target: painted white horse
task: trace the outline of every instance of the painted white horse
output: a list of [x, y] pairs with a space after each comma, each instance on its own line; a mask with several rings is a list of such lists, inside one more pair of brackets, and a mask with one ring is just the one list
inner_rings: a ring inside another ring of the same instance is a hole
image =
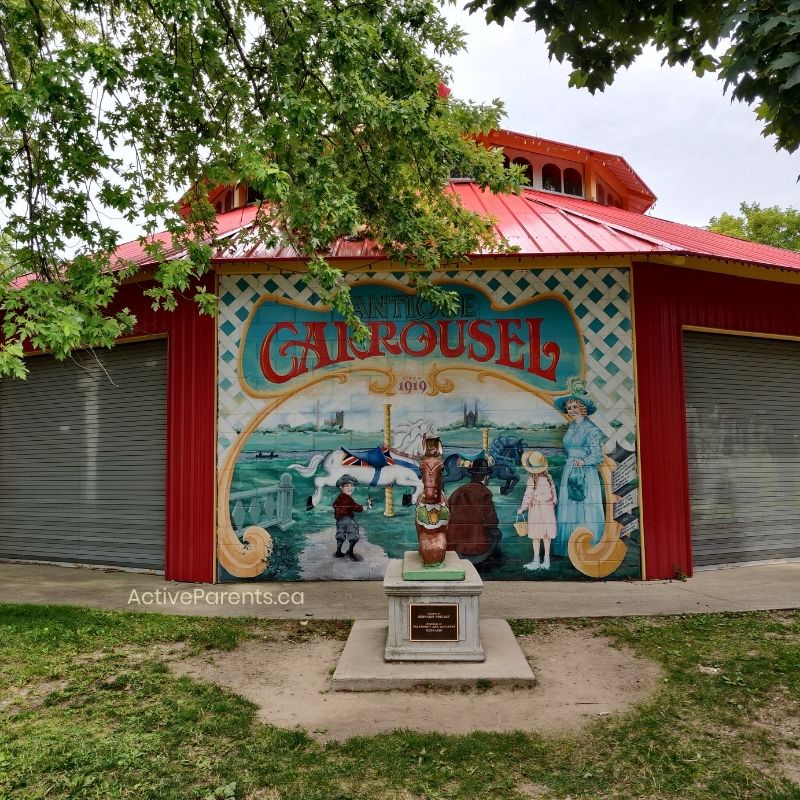
[[393, 448], [420, 459], [424, 454], [424, 440], [426, 436], [434, 436], [438, 435], [436, 428], [430, 421], [423, 419], [418, 419], [398, 424], [394, 431], [392, 443]]
[[324, 487], [334, 487], [341, 476], [347, 474], [351, 475], [359, 481], [359, 485], [382, 487], [394, 485], [414, 489], [412, 503], [416, 503], [422, 491], [422, 484], [418, 471], [418, 459], [422, 453], [422, 445], [424, 434], [432, 434], [433, 428], [427, 421], [418, 420], [398, 427], [394, 440], [394, 446], [386, 455], [394, 462], [379, 469], [373, 467], [342, 463], [350, 455], [341, 448], [313, 456], [307, 465], [292, 464], [288, 467], [295, 470], [305, 478], [316, 474], [321, 465], [324, 473], [314, 478], [315, 491], [310, 499], [310, 505], [315, 506], [320, 503]]

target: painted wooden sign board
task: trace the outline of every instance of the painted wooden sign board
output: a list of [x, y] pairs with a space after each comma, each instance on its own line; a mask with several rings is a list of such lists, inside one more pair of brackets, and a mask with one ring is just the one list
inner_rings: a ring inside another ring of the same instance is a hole
[[[218, 329], [217, 569], [219, 581], [382, 580], [389, 562], [418, 547], [415, 522], [432, 512], [421, 504], [420, 457], [425, 436], [439, 436], [444, 448], [444, 488], [451, 512], [447, 547], [473, 562], [484, 580], [534, 580], [641, 577], [634, 373], [629, 269], [604, 267], [564, 269], [477, 269], [443, 272], [435, 281], [458, 297], [455, 315], [442, 315], [410, 287], [407, 273], [380, 272], [349, 275], [352, 300], [370, 332], [368, 341], [356, 341], [346, 323], [294, 272], [220, 275]], [[469, 471], [478, 458], [490, 466], [483, 478]], [[584, 402], [567, 408], [566, 401], [577, 391]]]

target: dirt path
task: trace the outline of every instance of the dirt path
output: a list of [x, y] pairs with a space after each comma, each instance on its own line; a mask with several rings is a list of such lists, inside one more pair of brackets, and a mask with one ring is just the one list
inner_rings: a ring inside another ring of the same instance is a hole
[[257, 703], [262, 721], [282, 727], [302, 727], [320, 740], [343, 739], [358, 735], [371, 735], [399, 728], [460, 734], [475, 731], [506, 731], [521, 730], [555, 733], [574, 731], [600, 716], [626, 711], [647, 697], [658, 684], [661, 672], [655, 663], [640, 659], [628, 650], [613, 648], [607, 639], [559, 625], [542, 635], [520, 637], [520, 643], [539, 680], [533, 689], [438, 692], [415, 691], [407, 692], [334, 693], [329, 691], [330, 678], [344, 643], [323, 638], [301, 643], [250, 641], [232, 652], [174, 662], [171, 667], [179, 674], [223, 685]]
[[361, 537], [354, 550], [363, 560], [354, 562], [347, 558], [336, 558], [332, 555], [336, 551], [335, 526], [306, 536], [306, 545], [298, 558], [302, 580], [375, 580], [382, 579], [388, 566], [388, 557], [383, 549], [368, 542], [368, 532], [363, 525], [360, 529]]

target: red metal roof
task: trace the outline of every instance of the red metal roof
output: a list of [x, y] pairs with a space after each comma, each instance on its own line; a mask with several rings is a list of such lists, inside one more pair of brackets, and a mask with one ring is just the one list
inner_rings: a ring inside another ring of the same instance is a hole
[[[704, 230], [563, 195], [527, 189], [520, 195], [500, 195], [482, 190], [472, 181], [458, 180], [451, 183], [449, 190], [458, 196], [467, 209], [494, 217], [496, 232], [517, 248], [515, 256], [623, 255], [628, 256], [662, 254], [691, 255], [789, 269], [800, 269], [800, 254], [768, 246], [736, 239]], [[297, 260], [298, 254], [288, 245], [268, 246], [254, 242], [246, 236], [256, 215], [256, 206], [248, 206], [218, 216], [218, 235], [229, 240], [218, 248], [213, 258], [215, 263]], [[384, 254], [373, 240], [341, 238], [332, 247], [328, 256], [334, 260], [355, 259], [382, 259]], [[136, 241], [121, 246], [116, 255], [144, 266], [153, 263]], [[167, 244], [169, 235], [162, 233], [154, 237]], [[477, 253], [475, 257], [495, 255], [491, 253]]]
[[[561, 196], [526, 189], [521, 195], [498, 195], [481, 189], [474, 182], [452, 182], [450, 189], [458, 195], [467, 209], [495, 218], [497, 234], [519, 249], [516, 255], [564, 255], [568, 254], [593, 255], [650, 253], [671, 250], [669, 246], [632, 228], [618, 228], [591, 217], [566, 211], [560, 207]], [[534, 202], [537, 197], [543, 197], [548, 202], [540, 203]], [[591, 207], [598, 204], [586, 203]]]
[[[241, 230], [249, 228], [256, 216], [257, 206], [245, 206], [217, 216], [217, 236], [223, 236], [232, 235]], [[116, 262], [129, 261], [141, 266], [152, 265], [154, 261], [143, 248], [138, 239], [120, 245], [114, 255]], [[169, 232], [159, 232], [147, 238], [149, 242], [160, 242], [165, 248], [167, 253], [173, 258], [181, 256], [180, 250], [171, 248], [171, 238]]]
[[632, 229], [639, 235], [651, 237], [653, 241], [659, 241], [675, 253], [702, 256], [724, 260], [729, 260], [789, 269], [800, 269], [800, 253], [723, 235], [703, 229], [650, 216], [630, 212], [577, 198], [526, 190], [525, 195], [532, 204], [547, 204], [555, 202], [559, 208], [570, 214], [580, 214], [605, 223], [619, 230]]

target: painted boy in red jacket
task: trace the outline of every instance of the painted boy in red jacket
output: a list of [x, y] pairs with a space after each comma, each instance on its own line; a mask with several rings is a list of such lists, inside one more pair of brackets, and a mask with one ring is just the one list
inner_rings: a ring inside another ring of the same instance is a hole
[[[363, 557], [354, 553], [355, 544], [360, 540], [360, 531], [354, 515], [364, 511], [364, 506], [355, 502], [352, 496], [355, 488], [358, 483], [357, 479], [348, 474], [344, 474], [337, 480], [336, 486], [342, 491], [333, 503], [334, 515], [336, 522], [336, 535], [337, 548], [334, 556], [338, 558], [346, 556], [354, 561], [361, 561]], [[346, 552], [342, 552], [342, 547], [346, 540], [350, 546]], [[366, 509], [372, 509], [371, 497], [367, 499]]]

